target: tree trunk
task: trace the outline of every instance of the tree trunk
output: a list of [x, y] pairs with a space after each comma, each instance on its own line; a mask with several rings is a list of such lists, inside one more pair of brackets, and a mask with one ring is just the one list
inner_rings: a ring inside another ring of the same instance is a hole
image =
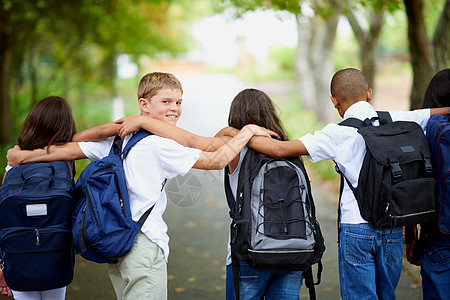
[[423, 14], [423, 0], [404, 0], [408, 22], [408, 36], [411, 61], [413, 72], [413, 79], [410, 98], [410, 109], [416, 109], [422, 107], [423, 99], [425, 92], [433, 74], [432, 62], [430, 56], [429, 42], [427, 37]]
[[318, 15], [306, 20], [304, 16], [298, 15], [297, 18], [298, 40], [296, 64], [296, 69], [299, 82], [300, 93], [302, 102], [305, 107], [312, 110], [317, 114], [319, 121], [326, 123], [335, 121], [337, 117], [336, 112], [330, 100], [329, 84], [334, 70], [334, 66], [331, 55], [331, 51], [334, 43], [339, 15], [337, 12], [334, 16], [327, 20]]
[[352, 28], [354, 34], [359, 44], [361, 60], [362, 71], [364, 74], [370, 88], [375, 88], [375, 80], [376, 70], [375, 61], [379, 38], [382, 27], [384, 23], [384, 16], [385, 10], [383, 7], [379, 12], [371, 11], [370, 16], [368, 21], [369, 25], [369, 29], [365, 32], [355, 15], [353, 10], [348, 7], [347, 18]]
[[450, 0], [447, 0], [437, 26], [435, 32], [432, 43], [433, 47], [435, 64], [435, 72], [445, 68], [448, 68], [450, 64], [450, 9]]
[[11, 52], [6, 34], [3, 34], [0, 38], [0, 109], [0, 144], [3, 144], [11, 142], [11, 121], [9, 105], [9, 68], [10, 64]]

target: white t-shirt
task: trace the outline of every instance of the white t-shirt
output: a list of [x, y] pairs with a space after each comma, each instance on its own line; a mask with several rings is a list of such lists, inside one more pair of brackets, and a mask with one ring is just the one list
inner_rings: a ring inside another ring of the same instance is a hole
[[[313, 162], [330, 159], [335, 161], [340, 169], [354, 187], [358, 187], [358, 179], [360, 171], [366, 151], [365, 143], [363, 137], [358, 133], [356, 128], [334, 124], [328, 124], [327, 126], [313, 134], [307, 134], [299, 139], [305, 146], [309, 154], [308, 158]], [[340, 204], [341, 212], [341, 223], [355, 224], [364, 223], [368, 223], [361, 216], [357, 202], [348, 184], [344, 180], [344, 187]], [[393, 121], [413, 121], [417, 123], [425, 130], [430, 114], [430, 109], [423, 109], [412, 111], [395, 111], [389, 112]], [[344, 120], [351, 117], [363, 120], [377, 116], [376, 111], [367, 101], [360, 101], [349, 107], [345, 113], [343, 118]], [[379, 125], [378, 121], [374, 121], [373, 125]]]
[[[163, 138], [155, 135], [151, 135], [138, 142], [128, 153], [124, 160], [124, 167], [130, 203], [130, 207], [133, 220], [137, 221], [152, 205], [156, 204], [149, 216], [140, 230], [153, 242], [163, 249], [166, 261], [168, 261], [169, 249], [169, 238], [167, 234], [167, 226], [162, 217], [167, 205], [167, 200], [165, 192], [162, 188], [164, 182], [178, 175], [183, 175], [187, 173], [199, 158], [202, 152], [201, 150], [185, 147], [170, 139]], [[97, 142], [80, 142], [79, 145], [84, 154], [91, 160], [98, 160], [108, 155], [112, 144], [114, 140], [114, 136], [105, 140]], [[129, 141], [131, 135], [125, 136], [124, 145]]]

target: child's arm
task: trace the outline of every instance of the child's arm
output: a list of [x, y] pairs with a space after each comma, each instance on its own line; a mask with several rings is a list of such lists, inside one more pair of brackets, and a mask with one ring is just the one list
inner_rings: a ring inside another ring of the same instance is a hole
[[108, 123], [107, 123], [91, 128], [85, 130], [77, 133], [73, 136], [72, 140], [73, 142], [90, 141], [99, 141], [118, 134], [119, 126], [121, 125], [112, 122]]
[[116, 124], [120, 125], [119, 130], [119, 134], [122, 138], [129, 133], [133, 132], [141, 128], [160, 136], [174, 140], [186, 147], [195, 148], [205, 151], [214, 151], [218, 149], [230, 140], [230, 138], [226, 136], [208, 137], [202, 137], [173, 125], [156, 119], [145, 116], [132, 116], [122, 118], [116, 121]]
[[18, 145], [8, 150], [7, 155], [8, 165], [12, 166], [16, 166], [25, 163], [34, 162], [57, 161], [71, 161], [79, 159], [86, 158], [85, 154], [84, 154], [79, 146], [77, 142], [71, 142], [64, 145], [58, 146], [52, 145], [43, 149], [27, 150], [21, 150]]
[[436, 114], [446, 115], [446, 114], [450, 113], [450, 107], [442, 107], [440, 108], [431, 108], [430, 111], [430, 116]]
[[309, 154], [305, 146], [300, 140], [296, 140], [282, 141], [270, 138], [258, 136], [254, 136], [250, 141], [248, 145], [255, 150], [259, 152], [263, 153], [272, 157], [276, 157], [280, 158], [300, 156]]
[[242, 149], [254, 135], [260, 135], [270, 137], [270, 133], [265, 129], [256, 125], [251, 124], [244, 126], [244, 128], [227, 143], [214, 152], [203, 152], [200, 157], [194, 165], [193, 168], [206, 170], [215, 169], [219, 170], [223, 168], [227, 165], [239, 154]]

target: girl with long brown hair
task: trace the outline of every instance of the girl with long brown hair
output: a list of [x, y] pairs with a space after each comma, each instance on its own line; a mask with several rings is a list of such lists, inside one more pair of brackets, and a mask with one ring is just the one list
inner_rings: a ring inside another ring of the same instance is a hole
[[[76, 131], [75, 124], [71, 109], [67, 101], [63, 98], [55, 96], [51, 96], [43, 99], [36, 103], [26, 118], [20, 135], [18, 139], [18, 143], [21, 149], [28, 150], [42, 149], [51, 145], [61, 145], [71, 141]], [[44, 291], [11, 291], [16, 300], [65, 300], [66, 286]], [[3, 274], [0, 275], [0, 287], [2, 294], [11, 296], [11, 293], [3, 279]], [[8, 171], [13, 167], [7, 166], [5, 171]]]

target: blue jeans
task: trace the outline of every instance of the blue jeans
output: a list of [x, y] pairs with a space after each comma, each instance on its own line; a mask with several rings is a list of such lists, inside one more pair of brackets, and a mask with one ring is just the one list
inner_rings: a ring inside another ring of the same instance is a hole
[[[261, 269], [252, 268], [246, 263], [242, 261], [239, 261], [239, 270], [240, 274], [239, 279], [239, 287], [240, 299], [247, 300], [258, 300], [262, 299], [271, 300], [298, 300], [302, 284], [302, 271], [289, 271], [283, 270]], [[236, 300], [233, 281], [232, 265], [228, 265], [226, 269], [226, 300]]]
[[339, 258], [339, 269], [341, 296], [343, 300], [357, 299], [358, 300], [381, 299], [385, 300], [390, 299], [395, 299], [395, 288], [397, 287], [400, 277], [402, 265], [402, 257], [404, 241], [403, 237], [402, 228], [386, 229], [379, 229], [369, 224], [341, 224], [340, 235], [340, 240], [338, 252]]
[[424, 241], [423, 250], [419, 252], [419, 256], [421, 267], [423, 298], [424, 300], [439, 299], [445, 300], [450, 298], [450, 237], [438, 237], [429, 242]]

